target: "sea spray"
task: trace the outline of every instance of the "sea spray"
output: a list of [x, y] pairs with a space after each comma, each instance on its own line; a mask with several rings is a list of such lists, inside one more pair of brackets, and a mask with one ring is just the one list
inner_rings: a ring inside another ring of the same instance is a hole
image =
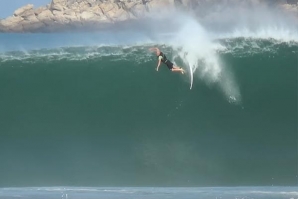
[[225, 95], [230, 101], [237, 102], [241, 102], [240, 92], [235, 81], [234, 80], [232, 72], [228, 70], [220, 59], [217, 53], [217, 49], [225, 48], [218, 43], [214, 41], [209, 37], [208, 33], [199, 23], [194, 20], [190, 18], [185, 18], [184, 24], [174, 37], [170, 44], [174, 48], [177, 55], [183, 60], [184, 64], [188, 66], [189, 73], [190, 79], [190, 90], [193, 85], [193, 78], [199, 78], [205, 82], [209, 85], [217, 84]]

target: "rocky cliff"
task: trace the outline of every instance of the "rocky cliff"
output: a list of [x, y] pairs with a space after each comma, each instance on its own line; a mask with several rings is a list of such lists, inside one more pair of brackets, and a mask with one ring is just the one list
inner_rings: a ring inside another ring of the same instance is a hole
[[[0, 21], [0, 32], [52, 32], [68, 30], [94, 30], [103, 29], [115, 25], [151, 17], [158, 13], [162, 13], [177, 9], [189, 12], [202, 8], [199, 13], [206, 13], [206, 6], [219, 3], [215, 0], [52, 0], [48, 5], [42, 7], [36, 8], [31, 4], [27, 5], [16, 10], [13, 14], [14, 15]], [[284, 9], [287, 9], [298, 13], [297, 0], [289, 0], [290, 2], [283, 0], [275, 0], [274, 2], [280, 3]], [[232, 3], [239, 2], [245, 3], [248, 5], [255, 4], [259, 4], [267, 0], [226, 0], [222, 2], [226, 2]]]

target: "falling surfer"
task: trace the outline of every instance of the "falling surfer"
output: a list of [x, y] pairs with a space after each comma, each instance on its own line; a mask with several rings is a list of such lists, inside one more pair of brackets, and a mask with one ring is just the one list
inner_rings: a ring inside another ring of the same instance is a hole
[[185, 72], [182, 68], [175, 65], [169, 60], [167, 58], [164, 53], [159, 50], [158, 48], [154, 47], [149, 49], [150, 51], [155, 52], [158, 59], [158, 64], [156, 70], [157, 71], [158, 71], [161, 64], [161, 62], [165, 64], [169, 69], [170, 70], [173, 72], [181, 72], [183, 75]]

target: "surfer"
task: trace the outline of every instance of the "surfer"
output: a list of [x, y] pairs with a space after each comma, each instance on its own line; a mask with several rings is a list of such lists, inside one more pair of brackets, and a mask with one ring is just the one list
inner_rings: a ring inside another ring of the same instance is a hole
[[155, 52], [158, 59], [158, 64], [156, 70], [157, 72], [159, 68], [162, 61], [169, 69], [170, 70], [174, 72], [181, 72], [183, 75], [185, 72], [181, 67], [175, 66], [172, 62], [168, 60], [164, 53], [159, 50], [158, 48], [154, 47], [149, 49], [150, 51]]

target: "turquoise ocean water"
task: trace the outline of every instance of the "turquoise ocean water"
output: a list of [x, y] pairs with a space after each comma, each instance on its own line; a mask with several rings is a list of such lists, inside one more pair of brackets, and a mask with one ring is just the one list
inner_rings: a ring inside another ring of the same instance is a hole
[[[44, 188], [19, 189], [10, 187], [55, 187], [66, 186], [69, 194], [76, 198], [81, 198], [79, 189], [69, 187], [226, 187], [245, 186], [226, 196], [230, 189], [177, 189], [177, 193], [193, 199], [192, 193], [200, 193], [201, 198], [233, 198], [240, 196], [247, 198], [297, 198], [295, 189], [298, 184], [297, 111], [297, 89], [298, 43], [296, 34], [267, 30], [272, 36], [260, 32], [225, 34], [207, 34], [198, 27], [192, 33], [202, 33], [198, 35], [185, 36], [188, 26], [176, 34], [147, 35], [143, 33], [128, 32], [114, 33], [48, 34], [0, 34], [0, 186], [5, 188], [0, 190], [0, 198], [12, 198], [20, 193], [29, 198], [41, 194], [46, 198], [66, 198], [61, 188], [49, 188], [54, 192], [48, 191]], [[155, 56], [147, 50], [152, 46], [159, 46], [169, 59], [188, 71], [185, 75], [170, 72], [165, 66], [161, 66], [160, 71], [155, 71], [157, 61]], [[123, 197], [101, 195], [102, 198], [151, 198], [152, 189], [122, 189], [135, 194]], [[155, 189], [162, 199], [169, 193], [170, 198], [180, 198], [173, 189]], [[97, 198], [94, 194], [111, 193], [100, 189], [85, 188], [88, 193], [84, 198]]]

